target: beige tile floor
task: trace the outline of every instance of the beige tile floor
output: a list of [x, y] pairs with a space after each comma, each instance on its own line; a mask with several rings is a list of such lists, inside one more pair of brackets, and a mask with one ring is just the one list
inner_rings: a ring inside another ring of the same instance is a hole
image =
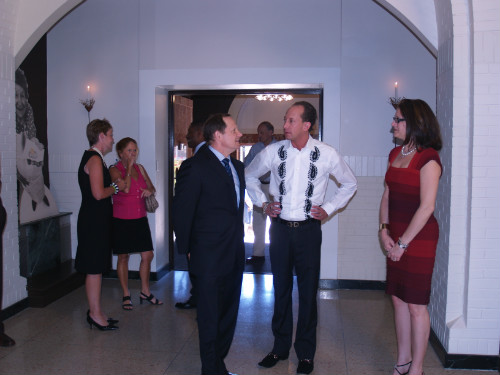
[[[6, 332], [18, 342], [13, 348], [0, 348], [0, 374], [120, 374], [199, 375], [200, 369], [195, 311], [176, 310], [173, 303], [186, 299], [189, 289], [189, 279], [186, 272], [174, 271], [152, 286], [152, 291], [166, 303], [162, 306], [138, 305], [139, 282], [134, 280], [130, 284], [135, 309], [131, 313], [120, 309], [121, 295], [117, 280], [103, 280], [103, 304], [109, 314], [120, 321], [118, 331], [104, 332], [89, 328], [85, 320], [86, 309], [85, 292], [82, 287], [44, 308], [28, 308], [5, 321]], [[375, 375], [390, 374], [395, 356], [395, 341], [390, 300], [380, 291], [341, 290], [337, 291], [319, 291], [319, 317], [317, 353], [315, 359], [314, 375]], [[240, 375], [259, 375], [296, 374], [297, 359], [292, 349], [289, 360], [280, 362], [272, 369], [258, 368], [257, 363], [272, 347], [271, 321], [273, 301], [272, 276], [245, 274], [238, 323], [232, 347], [226, 361], [229, 370]], [[427, 375], [458, 375], [499, 374], [494, 371], [449, 370], [443, 369], [433, 349], [428, 348], [425, 371]], [[294, 301], [298, 300], [295, 289]]]

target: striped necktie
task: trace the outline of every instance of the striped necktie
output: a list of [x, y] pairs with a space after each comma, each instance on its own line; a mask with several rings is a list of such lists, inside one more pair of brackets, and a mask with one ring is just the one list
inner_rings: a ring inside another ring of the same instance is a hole
[[226, 171], [231, 178], [232, 178], [232, 172], [229, 164], [229, 160], [228, 158], [224, 158], [223, 160], [222, 158], [222, 162], [224, 166]]

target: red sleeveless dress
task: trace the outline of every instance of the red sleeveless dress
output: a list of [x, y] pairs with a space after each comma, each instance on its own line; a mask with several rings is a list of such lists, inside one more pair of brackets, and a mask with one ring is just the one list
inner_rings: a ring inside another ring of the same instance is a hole
[[[406, 252], [397, 263], [387, 258], [386, 293], [397, 297], [407, 303], [427, 305], [430, 299], [432, 274], [434, 266], [437, 245], [439, 234], [439, 226], [433, 214], [427, 223], [411, 242]], [[416, 152], [407, 168], [397, 168], [389, 166], [384, 179], [389, 189], [389, 214], [390, 234], [394, 241], [397, 241], [407, 228], [420, 203], [420, 169], [431, 160], [436, 161], [442, 169], [440, 159], [436, 150], [429, 148]], [[397, 147], [389, 154], [389, 161], [391, 165], [401, 151], [401, 147]]]

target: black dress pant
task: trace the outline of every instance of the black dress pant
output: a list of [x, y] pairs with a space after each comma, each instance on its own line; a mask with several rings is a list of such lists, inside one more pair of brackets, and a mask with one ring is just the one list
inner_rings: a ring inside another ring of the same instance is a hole
[[191, 285], [189, 301], [193, 304], [196, 305], [197, 300], [196, 302], [195, 282], [195, 276], [190, 270], [190, 257], [189, 255], [185, 256], [187, 257], [188, 273]]
[[202, 365], [202, 375], [226, 375], [227, 371], [224, 360], [228, 353], [234, 334], [237, 320], [240, 298], [243, 269], [235, 266], [229, 273], [221, 276], [196, 274], [194, 279], [195, 285], [195, 293], [197, 304], [197, 316], [199, 336], [200, 354]]
[[294, 346], [298, 359], [313, 359], [316, 351], [317, 303], [317, 294], [319, 279], [321, 243], [322, 241], [321, 222], [314, 220], [308, 222], [297, 227], [291, 227], [281, 222], [273, 220], [270, 230], [270, 257], [273, 276], [274, 293], [275, 297], [274, 312], [272, 323], [272, 330], [274, 337], [274, 346], [272, 351], [281, 356], [287, 356], [291, 347], [293, 331], [292, 299], [293, 279], [293, 270], [295, 267], [299, 296], [299, 308], [296, 335]]

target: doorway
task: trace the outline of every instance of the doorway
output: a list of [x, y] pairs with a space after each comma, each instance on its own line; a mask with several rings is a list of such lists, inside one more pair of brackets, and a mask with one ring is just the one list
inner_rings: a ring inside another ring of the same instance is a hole
[[[323, 88], [295, 88], [287, 90], [282, 89], [226, 90], [174, 90], [168, 91], [168, 129], [169, 159], [168, 172], [169, 194], [168, 199], [170, 208], [172, 204], [176, 172], [182, 161], [191, 156], [192, 152], [187, 148], [186, 133], [191, 122], [203, 122], [211, 113], [228, 113], [236, 120], [239, 129], [243, 135], [240, 141], [240, 147], [233, 156], [243, 162], [252, 145], [258, 142], [257, 131], [258, 124], [263, 121], [270, 121], [274, 126], [277, 140], [283, 139], [283, 117], [287, 109], [295, 102], [305, 100], [314, 105], [318, 112], [318, 121], [312, 133], [313, 138], [322, 140], [323, 124]], [[185, 255], [179, 255], [176, 248], [172, 222], [172, 213], [169, 209], [168, 231], [169, 235], [169, 262], [172, 270], [187, 270], [187, 261]], [[246, 253], [252, 254], [253, 236], [251, 221], [251, 203], [248, 199], [249, 205], [244, 218], [245, 222], [245, 242]], [[256, 95], [271, 94], [289, 94], [294, 98], [287, 101], [258, 101]], [[267, 265], [259, 270], [252, 269], [248, 264], [244, 272], [265, 273], [270, 273], [270, 265], [267, 257]], [[265, 253], [268, 255], [268, 239]]]

